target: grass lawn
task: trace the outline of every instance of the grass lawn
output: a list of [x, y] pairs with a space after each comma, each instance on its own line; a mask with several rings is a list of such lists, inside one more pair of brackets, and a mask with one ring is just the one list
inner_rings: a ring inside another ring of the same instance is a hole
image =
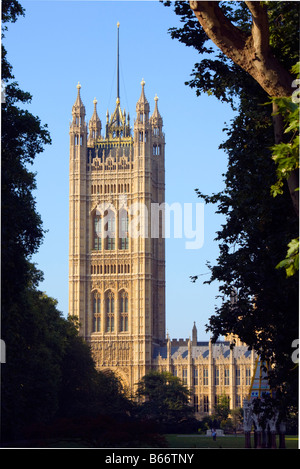
[[[243, 449], [245, 448], [244, 444], [245, 444], [244, 436], [229, 436], [217, 437], [216, 441], [213, 441], [211, 437], [208, 437], [200, 435], [183, 435], [169, 434], [165, 436], [171, 448], [204, 448], [215, 449], [224, 448]], [[286, 442], [286, 449], [298, 449], [298, 438], [295, 434], [295, 436], [286, 436], [285, 440]], [[253, 438], [251, 442], [253, 448]], [[277, 448], [278, 446], [278, 440], [277, 442]]]

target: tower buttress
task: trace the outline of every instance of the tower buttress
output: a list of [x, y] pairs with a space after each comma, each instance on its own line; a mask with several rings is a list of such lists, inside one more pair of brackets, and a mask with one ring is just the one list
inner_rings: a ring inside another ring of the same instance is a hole
[[[77, 89], [77, 97], [72, 109], [72, 121], [70, 125], [70, 160], [69, 164], [70, 168], [69, 175], [69, 315], [77, 317], [81, 324], [85, 324], [84, 312], [86, 308], [87, 295], [86, 276], [87, 263], [86, 240], [88, 235], [86, 224], [87, 197], [86, 176], [87, 133], [87, 126], [85, 120], [85, 108], [81, 99], [80, 91], [81, 86], [78, 82]], [[85, 335], [85, 330], [83, 329], [81, 334]]]

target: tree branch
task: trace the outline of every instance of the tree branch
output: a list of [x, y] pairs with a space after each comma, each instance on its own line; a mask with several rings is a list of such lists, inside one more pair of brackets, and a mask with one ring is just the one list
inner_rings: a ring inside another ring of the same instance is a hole
[[223, 53], [253, 77], [267, 93], [270, 96], [282, 97], [283, 96], [291, 96], [292, 92], [292, 77], [290, 74], [273, 55], [269, 43], [269, 31], [267, 11], [265, 7], [261, 6], [259, 2], [246, 2], [252, 17], [253, 22], [252, 27], [252, 34], [248, 36], [242, 31], [235, 27], [225, 15], [219, 5], [219, 2], [211, 1], [190, 1], [190, 6], [202, 27], [207, 35], [220, 49]]
[[266, 54], [270, 53], [269, 38], [269, 25], [268, 18], [267, 9], [265, 5], [261, 5], [261, 2], [255, 1], [244, 1], [252, 15], [252, 35], [254, 48], [258, 57], [262, 57]]
[[222, 51], [226, 55], [238, 63], [245, 47], [247, 35], [232, 24], [224, 14], [219, 6], [219, 2], [215, 1], [190, 1], [190, 6], [194, 13], [207, 35]]

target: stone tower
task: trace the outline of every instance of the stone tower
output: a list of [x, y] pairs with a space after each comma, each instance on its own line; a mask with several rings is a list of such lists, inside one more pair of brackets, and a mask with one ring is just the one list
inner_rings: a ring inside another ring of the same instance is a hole
[[152, 366], [154, 347], [163, 343], [165, 339], [165, 248], [163, 232], [163, 204], [165, 200], [164, 163], [165, 140], [162, 128], [163, 122], [158, 109], [158, 100], [156, 96], [153, 113], [150, 117], [150, 107], [145, 95], [145, 83], [143, 79], [140, 97], [136, 105], [136, 118], [132, 132], [129, 115], [121, 109], [118, 77], [116, 107], [110, 116], [107, 110], [104, 132], [97, 111], [97, 101], [94, 99], [94, 112], [87, 126], [85, 119], [85, 108], [81, 100], [80, 85], [77, 85], [77, 97], [72, 110], [72, 121], [70, 125], [70, 146], [69, 283], [69, 315], [77, 317], [80, 323], [80, 333], [90, 344], [97, 368], [101, 370], [112, 369], [133, 392], [134, 385]]

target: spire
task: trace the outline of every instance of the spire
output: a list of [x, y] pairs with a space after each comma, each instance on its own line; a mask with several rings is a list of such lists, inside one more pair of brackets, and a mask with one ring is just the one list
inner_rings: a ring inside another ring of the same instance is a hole
[[154, 99], [155, 103], [155, 107], [153, 112], [152, 117], [153, 118], [161, 119], [161, 116], [158, 109], [158, 99], [159, 99], [157, 95], [156, 95]]
[[81, 87], [80, 83], [78, 81], [77, 88], [78, 92], [77, 93], [77, 97], [75, 102], [72, 108], [73, 122], [73, 124], [78, 124], [82, 125], [84, 123], [85, 113], [85, 107], [81, 99], [80, 91]]
[[157, 94], [154, 99], [155, 103], [155, 107], [152, 115], [151, 116], [150, 120], [152, 124], [152, 125], [160, 127], [162, 127], [163, 123], [162, 118], [158, 109], [158, 99]]
[[101, 122], [98, 116], [97, 111], [97, 100], [95, 97], [93, 101], [94, 107], [94, 109], [93, 114], [89, 122], [89, 135], [88, 144], [92, 144], [100, 137], [101, 133]]
[[98, 121], [100, 120], [97, 113], [97, 100], [98, 99], [94, 98], [93, 103], [94, 105], [94, 109], [93, 114], [91, 118], [91, 121]]
[[128, 117], [126, 125], [126, 116], [125, 109], [123, 113], [120, 105], [120, 97], [119, 68], [119, 30], [120, 24], [118, 21], [117, 26], [117, 91], [116, 106], [114, 111], [110, 118], [109, 113], [107, 110], [106, 119], [106, 129], [105, 138], [110, 139], [116, 139], [131, 138], [131, 133], [129, 119]]
[[145, 90], [144, 92], [145, 82], [143, 78], [141, 84], [142, 88], [141, 93], [139, 100], [138, 100], [136, 105], [137, 121], [144, 124], [148, 122], [149, 117], [150, 107], [148, 102], [145, 96]]
[[81, 99], [80, 91], [81, 87], [81, 85], [78, 81], [77, 88], [78, 92], [77, 93], [77, 97], [75, 102], [73, 106], [73, 109], [75, 110], [84, 109], [85, 111], [85, 108]]
[[141, 84], [142, 88], [140, 97], [138, 101], [138, 104], [145, 104], [147, 103], [148, 105], [148, 102], [145, 96], [145, 92], [144, 90], [145, 84], [144, 77], [141, 82]]
[[197, 345], [197, 330], [195, 321], [193, 326], [192, 333], [192, 345], [195, 346]]

